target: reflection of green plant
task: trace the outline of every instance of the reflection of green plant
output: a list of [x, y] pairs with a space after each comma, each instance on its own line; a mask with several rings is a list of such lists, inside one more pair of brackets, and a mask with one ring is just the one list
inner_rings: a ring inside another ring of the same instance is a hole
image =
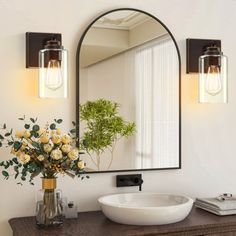
[[[118, 115], [119, 110], [119, 106], [117, 103], [107, 100], [101, 99], [92, 102], [89, 101], [82, 105], [80, 105], [80, 120], [86, 123], [85, 131], [81, 140], [81, 148], [85, 150], [88, 154], [96, 167], [99, 171], [100, 167], [101, 155], [107, 148], [111, 153], [111, 159], [107, 169], [109, 169], [112, 163], [113, 159], [113, 155], [117, 141], [123, 137], [127, 138], [135, 133], [135, 123], [125, 121], [122, 117]], [[94, 153], [97, 157], [93, 158], [92, 153]]]

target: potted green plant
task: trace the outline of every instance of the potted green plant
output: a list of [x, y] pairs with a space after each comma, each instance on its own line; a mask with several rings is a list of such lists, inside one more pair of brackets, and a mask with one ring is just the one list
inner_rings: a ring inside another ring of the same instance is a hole
[[118, 103], [108, 100], [103, 99], [99, 99], [95, 101], [88, 101], [84, 104], [80, 105], [80, 121], [85, 124], [85, 129], [80, 140], [80, 148], [86, 151], [97, 170], [100, 170], [101, 158], [102, 153], [106, 150], [110, 150], [110, 160], [107, 169], [109, 170], [111, 166], [113, 161], [115, 148], [118, 141], [123, 137], [127, 138], [135, 133], [135, 123], [125, 121], [124, 118], [119, 115], [119, 110], [120, 106]]

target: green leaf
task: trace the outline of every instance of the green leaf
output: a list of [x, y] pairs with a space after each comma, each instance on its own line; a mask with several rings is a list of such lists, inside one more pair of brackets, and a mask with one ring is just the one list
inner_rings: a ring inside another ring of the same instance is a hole
[[21, 179], [23, 181], [27, 180], [26, 179], [26, 177], [22, 176]]
[[50, 126], [51, 131], [52, 130], [55, 130], [56, 128], [56, 124], [52, 123]]
[[30, 131], [31, 135], [36, 138], [40, 136], [39, 135], [36, 131], [31, 130], [33, 131]]
[[29, 129], [30, 127], [30, 125], [28, 124], [26, 124], [24, 125], [25, 129]]
[[76, 133], [76, 129], [71, 129], [70, 132], [71, 134], [75, 134]]
[[5, 177], [9, 177], [9, 173], [6, 171], [2, 171], [2, 175]]
[[40, 144], [36, 142], [32, 142], [32, 146], [38, 149], [40, 148]]
[[30, 120], [33, 124], [34, 123], [37, 121], [37, 118], [33, 119], [35, 118], [30, 118]]
[[2, 147], [2, 142], [0, 142], [0, 147]]
[[19, 164], [18, 159], [17, 158], [13, 158], [12, 160], [15, 164]]
[[32, 129], [33, 129], [33, 131], [37, 132], [38, 130], [39, 132], [40, 128], [38, 125], [34, 125]]
[[4, 138], [0, 133], [0, 140], [4, 140]]
[[5, 137], [8, 137], [12, 134], [8, 132], [8, 133], [5, 134]]
[[56, 122], [59, 124], [60, 124], [64, 121], [62, 119], [58, 119]]
[[8, 141], [8, 145], [10, 146], [14, 144], [14, 142], [12, 141]]
[[13, 147], [17, 152], [21, 147], [22, 145], [22, 143], [18, 141], [15, 141]]
[[3, 129], [7, 129], [5, 128], [7, 127], [5, 123], [3, 126]]

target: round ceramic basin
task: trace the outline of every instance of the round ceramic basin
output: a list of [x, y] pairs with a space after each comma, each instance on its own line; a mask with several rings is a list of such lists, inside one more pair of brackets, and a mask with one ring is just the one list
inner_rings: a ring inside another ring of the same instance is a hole
[[128, 193], [124, 194], [119, 194], [109, 195], [99, 198], [98, 200], [101, 206], [102, 210], [106, 217], [115, 222], [123, 224], [136, 225], [157, 225], [174, 223], [182, 220], [187, 217], [191, 210], [193, 204], [193, 200], [189, 197], [176, 195], [167, 194], [145, 193]]

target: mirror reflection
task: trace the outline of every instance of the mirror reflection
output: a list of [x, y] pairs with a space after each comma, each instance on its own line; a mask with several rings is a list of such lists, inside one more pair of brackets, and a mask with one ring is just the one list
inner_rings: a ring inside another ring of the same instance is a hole
[[80, 46], [80, 56], [79, 60], [80, 70], [79, 80], [80, 126], [80, 145], [84, 152], [83, 158], [87, 164], [86, 171], [103, 171], [149, 169], [176, 168], [180, 166], [180, 144], [179, 93], [180, 84], [179, 71], [179, 58], [176, 46], [170, 34], [156, 19], [142, 12], [130, 10], [117, 10], [102, 16], [88, 29]]

